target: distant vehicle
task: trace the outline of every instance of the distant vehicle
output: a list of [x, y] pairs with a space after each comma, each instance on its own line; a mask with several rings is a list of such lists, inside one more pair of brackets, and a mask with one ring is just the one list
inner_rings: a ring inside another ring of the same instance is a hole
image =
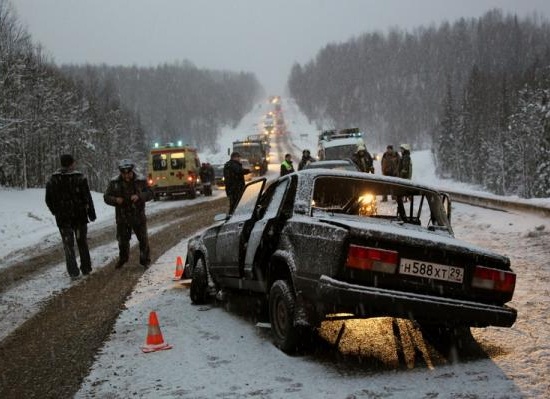
[[196, 149], [189, 146], [185, 146], [179, 143], [167, 143], [161, 147], [157, 142], [152, 150], [151, 148], [148, 158], [148, 183], [154, 194], [154, 199], [158, 200], [162, 197], [183, 196], [187, 196], [191, 198], [195, 198], [197, 193], [203, 190], [199, 175], [199, 171], [201, 164]]
[[331, 160], [351, 158], [356, 151], [358, 144], [364, 144], [364, 134], [357, 128], [352, 128], [348, 129], [343, 129], [339, 131], [333, 130], [324, 131], [319, 135], [318, 148], [318, 160]]
[[249, 136], [246, 140], [233, 141], [233, 152], [239, 152], [242, 158], [247, 159], [250, 163], [253, 174], [257, 176], [263, 175], [267, 172], [269, 159], [269, 143], [267, 138], [263, 135], [265, 137], [260, 137], [257, 135], [253, 136]]
[[323, 168], [340, 170], [357, 171], [359, 170], [354, 162], [350, 159], [342, 159], [340, 160], [327, 160], [312, 162], [306, 165], [305, 165], [303, 169], [318, 169]]
[[[219, 214], [214, 219], [217, 223], [189, 240], [186, 265], [192, 276], [190, 299], [195, 304], [203, 304], [223, 289], [259, 294], [251, 302], [265, 301], [275, 345], [285, 352], [295, 351], [306, 331], [318, 328], [325, 319], [338, 318], [396, 317], [414, 320], [425, 334], [444, 342], [471, 337], [469, 327], [512, 326], [517, 318], [517, 311], [506, 304], [512, 300], [515, 288], [516, 276], [507, 257], [456, 239], [451, 226], [451, 202], [449, 196], [434, 189], [405, 180], [357, 172], [320, 169], [308, 169], [280, 177], [268, 186], [264, 177], [249, 182], [232, 215]], [[383, 202], [383, 196], [393, 196], [395, 200]]]
[[215, 178], [215, 185], [219, 188], [224, 188], [225, 186], [223, 169], [224, 171], [224, 164], [216, 164], [212, 166], [214, 170]]
[[282, 113], [278, 115], [276, 119], [275, 132], [280, 135], [285, 134], [286, 132], [286, 124], [284, 120]]
[[275, 128], [275, 124], [272, 111], [270, 112], [265, 116], [263, 124], [264, 130], [265, 133], [269, 134], [273, 133], [273, 132]]

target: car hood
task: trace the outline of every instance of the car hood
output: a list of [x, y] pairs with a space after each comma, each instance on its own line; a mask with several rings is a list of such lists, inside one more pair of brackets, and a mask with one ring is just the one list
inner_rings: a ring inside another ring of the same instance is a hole
[[348, 229], [351, 237], [364, 238], [370, 241], [374, 240], [384, 242], [394, 242], [407, 245], [429, 249], [434, 249], [452, 252], [464, 253], [468, 253], [475, 256], [479, 256], [491, 258], [501, 263], [510, 264], [509, 259], [506, 257], [486, 249], [479, 247], [458, 239], [447, 233], [439, 231], [430, 231], [420, 226], [394, 221], [390, 221], [382, 219], [366, 218], [357, 219], [338, 216], [319, 217], [320, 222], [328, 223]]

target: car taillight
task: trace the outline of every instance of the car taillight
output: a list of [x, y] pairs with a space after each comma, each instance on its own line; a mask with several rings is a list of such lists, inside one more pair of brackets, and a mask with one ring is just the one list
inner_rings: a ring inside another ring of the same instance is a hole
[[193, 176], [188, 176], [187, 179], [189, 182], [193, 182], [194, 179]]
[[363, 270], [368, 270], [389, 273], [395, 273], [397, 267], [399, 254], [398, 252], [379, 249], [354, 245], [352, 244], [349, 248], [345, 267]]
[[477, 288], [512, 293], [514, 292], [516, 279], [516, 274], [512, 272], [489, 268], [481, 266], [476, 266], [472, 282], [472, 286]]

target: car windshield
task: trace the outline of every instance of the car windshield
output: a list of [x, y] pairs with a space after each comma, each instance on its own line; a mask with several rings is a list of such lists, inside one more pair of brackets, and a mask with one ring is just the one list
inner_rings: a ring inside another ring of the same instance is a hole
[[348, 158], [352, 157], [356, 150], [357, 146], [356, 143], [352, 145], [345, 145], [330, 147], [325, 148], [324, 153], [324, 159], [341, 159]]
[[439, 193], [422, 188], [390, 182], [339, 176], [322, 176], [315, 179], [312, 202], [312, 214], [327, 213], [335, 213], [365, 217], [371, 217], [389, 219], [424, 226], [439, 226], [450, 230], [450, 225]]
[[216, 177], [223, 177], [224, 173], [223, 175], [224, 165], [222, 164], [220, 165], [214, 165], [214, 172]]
[[253, 158], [257, 158], [261, 152], [260, 144], [256, 143], [248, 143], [250, 144], [242, 145], [235, 145], [233, 146], [233, 150], [239, 152], [242, 158], [253, 159]]

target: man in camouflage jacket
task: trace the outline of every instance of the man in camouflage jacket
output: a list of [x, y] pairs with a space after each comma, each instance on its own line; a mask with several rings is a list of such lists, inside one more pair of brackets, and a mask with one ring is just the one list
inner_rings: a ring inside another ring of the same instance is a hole
[[134, 164], [128, 160], [124, 160], [119, 163], [119, 168], [120, 174], [111, 180], [104, 194], [104, 199], [105, 203], [115, 207], [115, 212], [117, 231], [117, 237], [119, 248], [119, 259], [115, 267], [118, 268], [122, 267], [129, 259], [130, 240], [132, 231], [134, 232], [139, 243], [140, 255], [140, 264], [146, 268], [150, 266], [150, 251], [148, 239], [147, 222], [145, 211], [145, 203], [153, 199], [153, 192], [148, 186], [145, 178], [136, 174], [134, 170]]

